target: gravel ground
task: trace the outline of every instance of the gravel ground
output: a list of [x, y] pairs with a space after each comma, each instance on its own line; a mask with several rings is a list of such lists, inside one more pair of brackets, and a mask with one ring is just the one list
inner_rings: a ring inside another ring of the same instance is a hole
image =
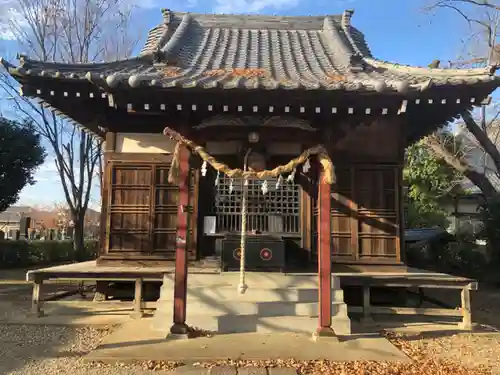
[[[98, 345], [101, 340], [111, 329], [105, 329], [26, 325], [0, 325], [0, 374], [45, 375], [67, 374], [76, 375], [161, 375], [169, 373], [170, 364], [152, 363], [133, 365], [117, 365], [113, 366], [85, 363], [83, 357]], [[281, 364], [260, 363], [260, 365], [294, 366], [303, 374], [345, 375], [349, 374], [378, 375], [408, 375], [412, 374], [445, 375], [476, 375], [489, 374], [500, 375], [500, 334], [459, 334], [450, 336], [428, 337], [405, 335], [390, 336], [393, 343], [416, 361], [413, 365], [397, 365], [385, 363], [372, 363], [362, 362], [347, 364], [329, 363], [325, 361], [298, 362], [284, 359]], [[473, 317], [476, 322], [500, 328], [500, 293], [498, 289], [484, 289], [473, 294]], [[24, 313], [29, 308], [31, 287], [27, 288], [23, 285], [0, 285], [0, 314]], [[43, 291], [49, 295], [68, 286], [54, 285]], [[435, 296], [446, 300], [443, 290]], [[237, 363], [243, 366], [259, 365], [259, 363]], [[450, 304], [456, 304], [454, 296]], [[156, 366], [161, 370], [149, 370]]]
[[127, 366], [110, 366], [85, 363], [83, 358], [87, 353], [98, 345], [101, 340], [109, 331], [108, 329], [80, 328], [73, 328], [53, 326], [13, 325], [0, 325], [0, 374], [5, 375], [85, 375], [147, 375], [152, 374], [159, 375], [166, 374], [168, 371], [159, 371], [147, 370], [145, 365]]
[[495, 334], [491, 335], [485, 334], [459, 334], [446, 337], [423, 339], [418, 342], [414, 345], [439, 358], [460, 362], [468, 366], [479, 366], [477, 365], [487, 366], [492, 368], [493, 373], [500, 374], [500, 334]]
[[[112, 328], [101, 329], [87, 328], [72, 328], [52, 326], [0, 325], [0, 374], [11, 375], [55, 375], [59, 374], [86, 375], [159, 375], [168, 374], [172, 366], [168, 363], [149, 363], [133, 365], [109, 365], [85, 363], [83, 359], [86, 354], [98, 345], [101, 340]], [[344, 375], [348, 374], [405, 375], [413, 374], [444, 375], [469, 375], [500, 374], [500, 336], [463, 334], [437, 338], [424, 338], [417, 336], [390, 335], [391, 341], [408, 355], [416, 360], [412, 365], [388, 363], [362, 362], [342, 364], [325, 361], [300, 362], [286, 359], [273, 363], [266, 361], [253, 362], [249, 361], [231, 363], [241, 366], [291, 366], [297, 368], [301, 374], [313, 374]], [[157, 365], [158, 370], [149, 370]]]

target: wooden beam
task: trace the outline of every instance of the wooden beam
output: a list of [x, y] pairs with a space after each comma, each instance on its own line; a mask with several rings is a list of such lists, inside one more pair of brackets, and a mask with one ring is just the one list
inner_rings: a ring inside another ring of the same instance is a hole
[[[377, 306], [370, 306], [369, 312], [370, 316], [369, 323], [372, 324], [375, 322], [371, 317], [371, 315], [411, 315], [430, 316], [453, 317], [461, 317], [462, 315], [461, 311], [455, 309], [433, 308], [421, 308], [399, 307]], [[348, 312], [353, 313], [364, 313], [364, 308], [361, 306], [348, 306]]]
[[189, 175], [189, 151], [186, 146], [181, 145], [179, 151], [179, 195], [177, 219], [176, 250], [175, 273], [174, 302], [174, 309], [173, 324], [170, 330], [171, 334], [176, 336], [180, 335], [187, 336], [192, 332], [186, 323], [187, 282], [188, 272], [188, 248], [187, 250], [188, 222], [189, 190], [189, 185], [188, 181]]
[[107, 132], [105, 138], [105, 143], [104, 152], [115, 152], [116, 150], [116, 133], [112, 132]]
[[331, 263], [332, 259], [331, 238], [331, 185], [326, 182], [324, 169], [322, 170], [320, 176], [318, 196], [318, 246], [318, 268], [319, 288], [318, 292], [319, 306], [319, 316], [318, 327], [316, 332], [316, 336], [335, 336], [335, 333], [331, 327], [332, 303], [332, 284]]

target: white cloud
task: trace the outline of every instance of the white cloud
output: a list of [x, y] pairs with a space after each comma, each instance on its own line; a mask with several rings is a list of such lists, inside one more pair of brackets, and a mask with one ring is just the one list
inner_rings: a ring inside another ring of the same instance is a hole
[[288, 8], [292, 8], [299, 5], [300, 0], [215, 0], [215, 4], [214, 11], [217, 13], [223, 13], [227, 14], [232, 13], [256, 13], [261, 11], [265, 9], [271, 9], [280, 10]]

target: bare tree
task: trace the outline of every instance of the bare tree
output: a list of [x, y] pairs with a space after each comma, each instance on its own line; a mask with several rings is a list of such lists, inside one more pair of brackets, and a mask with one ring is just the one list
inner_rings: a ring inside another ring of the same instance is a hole
[[[9, 0], [12, 13], [3, 29], [7, 28], [31, 58], [49, 62], [82, 63], [105, 61], [127, 57], [132, 53], [138, 41], [137, 30], [131, 34], [131, 20], [132, 8], [126, 6], [127, 2], [120, 0]], [[84, 244], [84, 223], [93, 184], [96, 176], [101, 177], [101, 142], [90, 134], [74, 126], [45, 108], [43, 104], [29, 99], [18, 94], [17, 83], [5, 73], [0, 78], [0, 83], [9, 96], [14, 107], [22, 116], [31, 119], [36, 125], [39, 132], [48, 142], [52, 149], [56, 166], [74, 227], [74, 247], [76, 251], [82, 251]]]
[[[499, 118], [500, 113], [498, 105], [486, 99], [478, 112], [466, 111], [462, 113], [459, 125], [465, 132], [466, 143], [471, 149], [469, 153], [454, 154], [447, 148], [435, 134], [425, 138], [426, 143], [434, 152], [451, 166], [462, 173], [476, 186], [480, 189], [486, 198], [496, 197], [500, 191], [500, 186], [497, 182], [500, 178], [500, 155], [498, 137], [500, 133]], [[450, 67], [462, 67], [491, 66], [493, 70], [500, 66], [500, 47], [498, 40], [500, 33], [500, 4], [498, 0], [432, 0], [431, 4], [425, 7], [425, 11], [447, 10], [459, 16], [466, 24], [468, 28], [467, 37], [464, 41], [464, 51], [457, 60], [449, 62]]]

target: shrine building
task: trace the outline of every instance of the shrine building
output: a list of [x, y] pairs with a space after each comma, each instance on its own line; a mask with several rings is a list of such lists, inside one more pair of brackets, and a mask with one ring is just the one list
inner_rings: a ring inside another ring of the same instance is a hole
[[[161, 268], [176, 263], [176, 280], [186, 280], [189, 268], [214, 268], [222, 273], [240, 270], [242, 225], [244, 234], [245, 270], [249, 272], [307, 272], [320, 274], [320, 309], [325, 314], [318, 331], [331, 325], [331, 285], [330, 273], [405, 272], [402, 172], [406, 147], [478, 105], [500, 85], [494, 67], [467, 69], [415, 67], [380, 60], [373, 56], [363, 34], [351, 24], [352, 10], [339, 15], [311, 16], [223, 15], [186, 13], [164, 9], [162, 23], [151, 30], [139, 55], [125, 60], [91, 64], [72, 64], [38, 61], [22, 55], [17, 66], [2, 60], [4, 67], [20, 84], [24, 95], [40, 101], [46, 107], [104, 141], [105, 176], [102, 200], [101, 247], [96, 267], [128, 267]], [[177, 312], [175, 332], [181, 332], [185, 319], [186, 290], [176, 289]]]

